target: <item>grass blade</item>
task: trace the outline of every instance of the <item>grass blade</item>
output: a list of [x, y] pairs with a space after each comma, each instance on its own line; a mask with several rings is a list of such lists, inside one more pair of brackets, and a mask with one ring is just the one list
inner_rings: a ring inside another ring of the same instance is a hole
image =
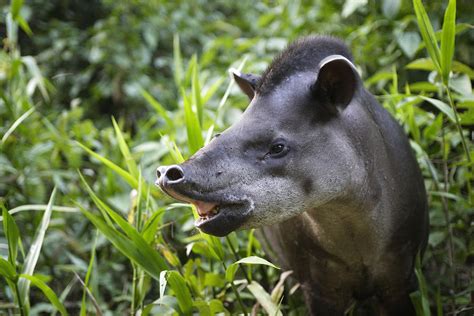
[[138, 265], [151, 276], [157, 280], [159, 280], [160, 271], [168, 269], [167, 268], [166, 264], [162, 264], [164, 260], [154, 249], [143, 240], [138, 244], [132, 241], [123, 234], [113, 227], [109, 226], [104, 220], [81, 207], [81, 211], [120, 252], [132, 261]]
[[183, 65], [181, 56], [180, 45], [179, 35], [178, 34], [174, 34], [173, 41], [173, 50], [174, 72], [174, 76], [175, 82], [177, 87], [181, 87], [182, 82], [183, 78]]
[[448, 84], [449, 75], [451, 68], [452, 61], [454, 53], [455, 41], [455, 31], [456, 27], [455, 23], [456, 13], [456, 0], [450, 0], [447, 8], [445, 12], [441, 40], [441, 61], [442, 77], [445, 84]]
[[54, 292], [48, 285], [38, 278], [32, 275], [24, 274], [20, 274], [20, 278], [26, 279], [27, 280], [42, 291], [43, 293], [57, 310], [63, 315], [68, 315], [68, 314], [64, 306], [59, 300], [55, 293]]
[[214, 82], [207, 90], [202, 98], [203, 105], [204, 104], [206, 104], [209, 100], [215, 93], [224, 81], [225, 80], [224, 78], [220, 78]]
[[[216, 110], [215, 117], [214, 121], [208, 130], [206, 135], [205, 144], [208, 144], [212, 138], [213, 133], [216, 125], [219, 119], [219, 116], [221, 112], [221, 110], [225, 104], [229, 96], [235, 81], [232, 75], [226, 90], [223, 96], [220, 101], [218, 106]], [[237, 69], [240, 72], [244, 66], [247, 60], [247, 56], [245, 56], [241, 63], [239, 65]], [[229, 68], [229, 73], [231, 73], [235, 70], [231, 68], [230, 70]]]
[[96, 205], [102, 213], [107, 222], [107, 223], [111, 228], [114, 225], [110, 222], [110, 218], [122, 229], [135, 245], [135, 247], [138, 247], [145, 251], [150, 251], [151, 253], [148, 257], [153, 259], [154, 262], [158, 265], [161, 270], [168, 269], [164, 259], [153, 249], [134, 227], [127, 222], [122, 216], [118, 214], [114, 211], [101, 200], [93, 191], [85, 180], [82, 175], [80, 175], [81, 179], [85, 185], [89, 194]]
[[91, 251], [91, 256], [86, 274], [83, 286], [84, 287], [81, 305], [80, 315], [83, 316], [87, 315], [86, 300], [89, 283], [90, 278], [93, 268], [95, 260], [96, 248], [99, 232], [100, 231], [96, 230], [96, 235]]
[[[25, 204], [27, 205], [22, 205], [9, 210], [8, 213], [11, 215], [21, 212], [28, 211], [44, 211], [47, 205], [41, 204]], [[79, 212], [79, 209], [74, 207], [61, 206], [53, 205], [52, 208], [53, 212], [54, 211], [69, 213], [75, 213]], [[5, 219], [2, 217], [0, 217], [0, 221], [2, 221]]]
[[436, 36], [428, 16], [424, 7], [421, 0], [413, 0], [414, 9], [416, 16], [419, 28], [424, 42], [428, 52], [436, 67], [437, 71], [441, 74], [440, 50], [437, 43]]
[[196, 55], [193, 55], [192, 60], [191, 58], [192, 79], [191, 83], [192, 91], [192, 95], [193, 105], [195, 105], [199, 123], [202, 128], [203, 124], [203, 104], [201, 94], [201, 90], [199, 80], [199, 69]]
[[10, 11], [12, 15], [13, 19], [16, 19], [20, 12], [20, 10], [23, 5], [24, 0], [12, 0], [11, 3], [10, 7]]
[[52, 206], [54, 202], [56, 194], [56, 186], [52, 192], [51, 196], [46, 208], [41, 222], [24, 263], [23, 272], [22, 274], [23, 278], [19, 280], [18, 284], [19, 292], [22, 301], [27, 302], [29, 290], [30, 279], [23, 276], [32, 276], [37, 263], [44, 239], [47, 228], [48, 228], [52, 212]]
[[192, 106], [183, 88], [181, 92], [183, 100], [185, 115], [185, 121], [187, 134], [188, 138], [188, 142], [190, 154], [194, 153], [202, 147], [204, 141], [201, 133], [201, 129], [199, 121], [197, 114], [193, 111]]
[[8, 138], [19, 125], [35, 111], [35, 108], [33, 107], [21, 115], [12, 125], [6, 132], [2, 138], [1, 141], [2, 145], [5, 143]]
[[132, 156], [121, 131], [115, 119], [115, 118], [112, 117], [112, 121], [115, 132], [119, 146], [121, 152], [125, 160], [128, 170], [132, 177], [137, 178], [138, 178], [138, 168], [135, 161]]
[[91, 156], [98, 160], [103, 164], [115, 172], [125, 180], [131, 187], [136, 188], [138, 187], [138, 182], [131, 174], [114, 163], [108, 159], [96, 153], [81, 143], [77, 141], [75, 142]]
[[168, 114], [168, 113], [162, 104], [156, 100], [153, 96], [146, 91], [142, 89], [141, 88], [141, 93], [142, 95], [149, 104], [154, 108], [158, 115], [164, 119], [169, 127], [172, 128], [174, 125]]

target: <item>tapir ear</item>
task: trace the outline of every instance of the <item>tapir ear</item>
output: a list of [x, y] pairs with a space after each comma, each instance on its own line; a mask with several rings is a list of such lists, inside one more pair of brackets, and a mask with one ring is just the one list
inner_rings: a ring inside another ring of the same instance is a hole
[[259, 80], [260, 80], [260, 76], [255, 75], [251, 74], [244, 74], [237, 70], [231, 70], [231, 71], [236, 82], [242, 91], [248, 96], [250, 100], [252, 100], [255, 94], [255, 90]]
[[316, 81], [312, 87], [313, 92], [315, 96], [322, 104], [327, 105], [334, 106], [338, 108], [343, 108], [350, 103], [354, 95], [356, 88], [358, 75], [354, 65], [346, 57], [339, 55], [331, 55], [322, 60], [319, 66], [319, 70]]

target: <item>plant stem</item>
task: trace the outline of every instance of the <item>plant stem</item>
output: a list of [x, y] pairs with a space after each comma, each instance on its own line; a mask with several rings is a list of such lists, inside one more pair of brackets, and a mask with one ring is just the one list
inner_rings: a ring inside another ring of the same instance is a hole
[[[240, 257], [239, 257], [228, 236], [225, 237], [230, 249], [234, 256], [237, 261], [240, 260]], [[251, 280], [245, 266], [239, 263], [239, 267], [241, 268], [248, 283], [250, 284]]]
[[132, 262], [133, 271], [132, 290], [132, 295], [131, 310], [130, 312], [131, 316], [135, 315], [136, 303], [137, 285], [137, 278], [138, 280], [137, 273], [137, 267]]
[[[244, 315], [248, 315], [248, 313], [236, 287], [235, 286], [234, 282], [232, 280], [229, 282], [236, 296], [238, 302], [244, 314]], [[222, 266], [223, 264], [224, 271], [228, 269], [227, 268], [223, 260], [222, 262]]]
[[[472, 165], [472, 162], [469, 149], [463, 133], [462, 127], [460, 123], [458, 115], [451, 92], [449, 88], [447, 83], [444, 83], [444, 87], [447, 93], [448, 98], [451, 108], [452, 108], [455, 120], [455, 124], [457, 128], [459, 134], [461, 138], [462, 145], [466, 155], [466, 157], [468, 164], [468, 170], [471, 169], [471, 174], [473, 174], [474, 173], [474, 169]], [[468, 199], [471, 204], [472, 204], [471, 192], [471, 183], [469, 179], [467, 182], [468, 195]]]
[[[454, 258], [453, 233], [452, 228], [450, 224], [450, 218], [449, 214], [448, 203], [445, 197], [442, 197], [442, 201], [444, 214], [446, 223], [448, 238], [448, 243], [447, 243], [449, 262], [449, 277], [451, 284], [451, 288], [454, 289], [455, 285], [455, 271], [453, 271], [454, 267]], [[442, 138], [443, 172], [444, 184], [443, 188], [444, 192], [448, 193], [449, 189], [448, 185], [449, 183], [449, 172], [447, 162], [448, 156], [447, 158], [446, 150], [445, 125], [442, 128]], [[451, 307], [454, 314], [455, 306], [451, 298]]]
[[20, 310], [20, 315], [23, 316], [24, 314], [23, 304], [21, 299], [18, 287], [18, 283], [17, 282], [13, 283], [15, 284], [15, 290], [17, 298], [19, 310]]
[[[442, 201], [443, 208], [446, 224], [448, 236], [448, 249], [449, 265], [451, 269], [453, 266], [453, 250], [454, 252], [453, 244], [453, 240], [452, 236], [453, 234], [452, 229], [450, 223], [449, 208], [448, 203], [445, 197], [441, 197]], [[443, 189], [446, 194], [449, 190], [449, 174], [447, 163], [447, 157], [445, 153], [446, 143], [445, 132], [445, 128], [443, 125], [442, 130], [442, 140], [443, 162], [443, 170], [444, 184]]]

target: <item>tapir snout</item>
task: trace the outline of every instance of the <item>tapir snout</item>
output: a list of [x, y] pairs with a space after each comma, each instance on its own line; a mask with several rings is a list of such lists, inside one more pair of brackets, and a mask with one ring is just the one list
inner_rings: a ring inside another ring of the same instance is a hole
[[246, 198], [241, 196], [239, 198], [230, 194], [222, 194], [213, 189], [209, 191], [204, 186], [194, 179], [191, 172], [186, 173], [187, 167], [179, 165], [173, 165], [169, 166], [160, 166], [157, 170], [157, 179], [155, 184], [159, 186], [166, 193], [176, 199], [184, 202], [192, 204], [196, 207], [199, 217], [194, 224], [197, 228], [206, 233], [217, 236], [224, 236], [237, 229], [243, 224], [252, 210], [250, 201]]

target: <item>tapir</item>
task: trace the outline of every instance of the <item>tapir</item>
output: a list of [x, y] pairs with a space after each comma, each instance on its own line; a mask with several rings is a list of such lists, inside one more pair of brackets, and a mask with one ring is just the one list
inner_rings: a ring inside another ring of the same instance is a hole
[[182, 164], [158, 167], [157, 183], [163, 191], [175, 199], [194, 204], [200, 217], [195, 224], [202, 232], [221, 237], [239, 229], [260, 228], [262, 241], [284, 268], [293, 270], [295, 278], [301, 285], [308, 311], [312, 315], [342, 315], [355, 303], [369, 301], [378, 315], [411, 315], [415, 313], [409, 294], [418, 287], [414, 271], [415, 258], [423, 253], [427, 241], [428, 227], [427, 201], [423, 178], [404, 130], [364, 87], [349, 49], [341, 40], [326, 36], [309, 36], [295, 41], [275, 58], [261, 76], [235, 72], [234, 77], [238, 85], [251, 101], [239, 120]]

